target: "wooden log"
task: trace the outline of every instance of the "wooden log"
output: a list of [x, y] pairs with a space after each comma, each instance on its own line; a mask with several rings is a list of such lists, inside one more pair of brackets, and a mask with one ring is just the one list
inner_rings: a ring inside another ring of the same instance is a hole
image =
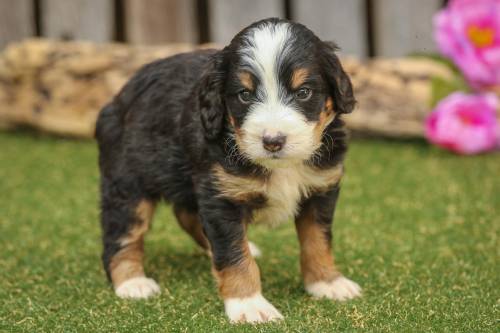
[[124, 84], [139, 67], [148, 62], [178, 53], [192, 50], [194, 46], [186, 44], [176, 44], [160, 47], [144, 47], [138, 48], [116, 44], [97, 44], [82, 42], [62, 42], [43, 40], [28, 40], [22, 43], [11, 45], [0, 55], [0, 123], [2, 127], [23, 126], [31, 126], [41, 130], [65, 136], [84, 137], [92, 137], [96, 118], [100, 109]]
[[[0, 124], [4, 126], [31, 126], [51, 133], [79, 137], [92, 137], [97, 114], [102, 106], [112, 98], [136, 70], [142, 65], [155, 59], [195, 49], [191, 44], [176, 44], [158, 47], [138, 47], [116, 44], [97, 44], [81, 42], [59, 42], [43, 40], [29, 40], [22, 43], [10, 45], [0, 56]], [[431, 95], [431, 78], [437, 76], [448, 79], [454, 75], [445, 65], [424, 58], [380, 59], [363, 62], [350, 58], [343, 58], [343, 63], [353, 82], [358, 105], [354, 112], [346, 117], [347, 125], [356, 133], [401, 137], [421, 137], [423, 133], [423, 120], [428, 112]]]
[[427, 58], [419, 57], [409, 57], [407, 58], [377, 58], [364, 62], [344, 58], [342, 62], [353, 83], [355, 96], [358, 102], [357, 107], [353, 113], [346, 117], [348, 127], [355, 133], [361, 135], [370, 135], [390, 137], [423, 137], [424, 131], [424, 120], [431, 109], [432, 89], [431, 79], [438, 77], [447, 80], [454, 79], [454, 73], [445, 65]]

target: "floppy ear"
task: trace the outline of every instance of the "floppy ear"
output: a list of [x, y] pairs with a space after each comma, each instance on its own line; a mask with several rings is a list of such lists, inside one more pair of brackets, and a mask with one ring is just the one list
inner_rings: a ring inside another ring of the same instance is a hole
[[205, 138], [208, 140], [213, 140], [217, 138], [222, 130], [225, 114], [225, 106], [222, 95], [223, 93], [223, 87], [224, 73], [221, 68], [222, 66], [222, 51], [218, 51], [212, 58], [208, 67], [201, 77], [198, 92], [198, 102], [200, 113], [201, 121], [205, 134]]
[[356, 103], [354, 96], [351, 82], [341, 65], [340, 61], [335, 52], [338, 48], [333, 42], [322, 42], [322, 49], [323, 67], [325, 71], [324, 75], [328, 83], [330, 94], [334, 102], [334, 110], [338, 113], [351, 113]]

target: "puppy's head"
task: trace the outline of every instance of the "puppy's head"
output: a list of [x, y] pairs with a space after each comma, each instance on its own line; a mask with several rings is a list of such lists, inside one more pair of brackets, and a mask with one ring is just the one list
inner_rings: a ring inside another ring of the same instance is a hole
[[233, 130], [236, 142], [241, 153], [254, 162], [269, 168], [294, 161], [308, 161], [321, 145], [324, 131], [338, 114], [351, 112], [355, 104], [351, 83], [334, 52], [336, 48], [334, 44], [321, 41], [306, 26], [277, 19], [268, 19], [253, 24], [238, 34], [227, 47], [214, 57], [212, 67], [205, 75], [200, 97], [201, 115], [207, 138], [212, 139], [218, 136], [224, 125], [225, 119]]

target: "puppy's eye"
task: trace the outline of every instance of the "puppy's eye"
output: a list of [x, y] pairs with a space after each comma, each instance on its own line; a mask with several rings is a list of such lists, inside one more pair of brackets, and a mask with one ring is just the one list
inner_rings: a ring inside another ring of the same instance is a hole
[[301, 101], [305, 101], [309, 100], [312, 95], [312, 90], [308, 88], [302, 87], [304, 88], [301, 88], [295, 92], [295, 97], [296, 99]]
[[238, 93], [238, 97], [241, 103], [245, 104], [249, 104], [251, 101], [252, 97], [252, 93], [248, 90], [243, 90]]

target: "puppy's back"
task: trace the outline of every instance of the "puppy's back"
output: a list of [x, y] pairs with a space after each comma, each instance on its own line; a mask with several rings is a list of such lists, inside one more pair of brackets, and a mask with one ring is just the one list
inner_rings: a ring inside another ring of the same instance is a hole
[[143, 66], [125, 85], [109, 104], [103, 107], [99, 114], [96, 125], [95, 136], [99, 145], [99, 161], [101, 169], [105, 173], [118, 158], [124, 144], [124, 137], [137, 136], [143, 136], [152, 132], [172, 133], [178, 130], [178, 122], [188, 99], [200, 77], [204, 67], [216, 50], [200, 50], [192, 52], [179, 54], [174, 56], [158, 60]]

